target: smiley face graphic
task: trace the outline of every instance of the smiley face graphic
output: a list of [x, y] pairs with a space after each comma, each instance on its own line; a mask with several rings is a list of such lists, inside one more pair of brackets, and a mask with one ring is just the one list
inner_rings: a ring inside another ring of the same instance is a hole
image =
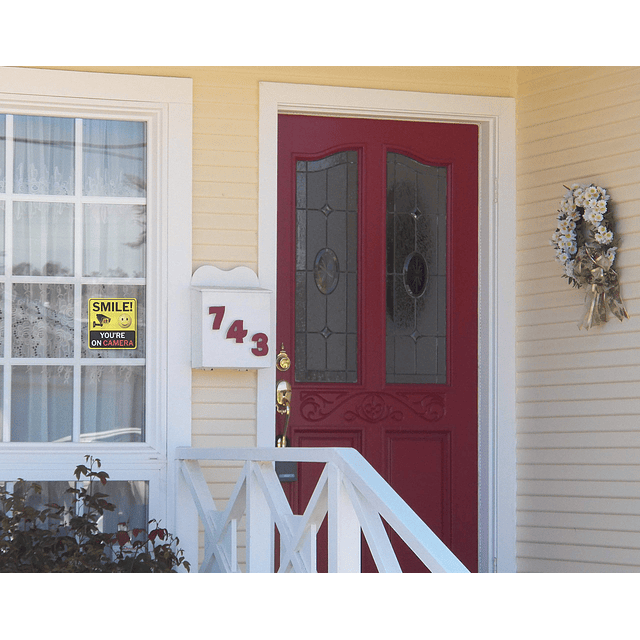
[[125, 329], [131, 326], [132, 322], [132, 317], [127, 314], [122, 314], [118, 317], [118, 321], [121, 327]]

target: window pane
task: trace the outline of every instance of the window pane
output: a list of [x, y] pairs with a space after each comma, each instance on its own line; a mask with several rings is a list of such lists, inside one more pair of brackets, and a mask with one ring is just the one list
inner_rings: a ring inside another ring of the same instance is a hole
[[[74, 486], [74, 482], [56, 481], [42, 481], [38, 480], [32, 481], [28, 480], [24, 482], [15, 482], [13, 485], [13, 493], [15, 496], [24, 497], [28, 489], [33, 484], [38, 484], [41, 488], [41, 494], [34, 491], [29, 491], [27, 495], [26, 505], [40, 511], [48, 504], [54, 503], [69, 509], [72, 503], [73, 495], [65, 492]], [[35, 525], [42, 528], [55, 527], [63, 522], [55, 518], [49, 518], [42, 522], [38, 520]]]
[[0, 204], [0, 275], [5, 275], [5, 255], [6, 251], [5, 246], [5, 203], [3, 200]]
[[83, 174], [84, 178], [83, 191], [84, 195], [101, 196], [144, 196], [146, 192], [146, 123], [136, 122], [98, 120], [85, 120], [83, 124]]
[[44, 276], [72, 276], [74, 268], [74, 205], [62, 203], [14, 202], [13, 219], [13, 275]]
[[71, 440], [72, 432], [73, 392], [73, 368], [69, 366], [51, 366], [29, 365], [12, 367], [11, 430], [11, 440], [15, 442], [62, 442]]
[[14, 192], [47, 195], [68, 195], [74, 193], [74, 160], [75, 156], [74, 145], [75, 135], [73, 119], [30, 116], [14, 116]]
[[446, 168], [426, 165], [399, 154], [389, 153], [387, 159], [387, 298], [386, 378], [388, 383], [446, 383], [446, 189], [447, 179]]
[[146, 207], [142, 205], [119, 205], [91, 204], [84, 207], [84, 259], [83, 276], [145, 277], [146, 239]]
[[145, 366], [84, 366], [82, 370], [82, 412], [81, 441], [120, 442], [139, 442], [144, 440], [145, 376]]
[[12, 353], [13, 357], [33, 358], [61, 358], [73, 356], [74, 318], [74, 285], [33, 283], [15, 283], [13, 287], [12, 309], [13, 313], [12, 331], [13, 335]]
[[[106, 485], [96, 483], [96, 490], [109, 495], [105, 499], [116, 506], [115, 511], [105, 511], [98, 524], [100, 531], [110, 533], [117, 532], [119, 523], [127, 523], [129, 529], [138, 528], [148, 530], [148, 482], [142, 481], [116, 481], [108, 480]], [[84, 481], [83, 486], [88, 487], [89, 483]]]

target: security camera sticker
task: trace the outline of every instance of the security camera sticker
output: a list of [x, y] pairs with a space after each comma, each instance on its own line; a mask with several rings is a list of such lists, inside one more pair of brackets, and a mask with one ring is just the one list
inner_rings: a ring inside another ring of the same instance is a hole
[[89, 349], [137, 349], [137, 300], [133, 298], [91, 298], [89, 302], [89, 311], [88, 315], [89, 327]]

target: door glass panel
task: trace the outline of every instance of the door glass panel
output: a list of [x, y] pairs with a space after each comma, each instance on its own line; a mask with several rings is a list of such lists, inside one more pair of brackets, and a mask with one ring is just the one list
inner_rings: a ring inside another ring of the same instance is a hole
[[297, 163], [296, 206], [297, 210], [295, 315], [296, 323], [295, 380], [303, 382], [357, 382], [357, 258], [358, 176], [357, 151], [348, 151], [331, 155], [319, 160]]
[[447, 171], [445, 167], [429, 166], [397, 153], [387, 153], [387, 190], [386, 377], [387, 383], [423, 383], [446, 384], [446, 213]]

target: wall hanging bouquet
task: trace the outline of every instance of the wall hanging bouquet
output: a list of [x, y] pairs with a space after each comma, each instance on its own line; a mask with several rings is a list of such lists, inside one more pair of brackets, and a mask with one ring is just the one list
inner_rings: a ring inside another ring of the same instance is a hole
[[613, 267], [618, 246], [618, 238], [614, 235], [612, 215], [608, 205], [610, 197], [603, 188], [592, 184], [586, 186], [575, 184], [570, 188], [565, 186], [568, 192], [561, 201], [558, 218], [558, 226], [550, 240], [556, 251], [556, 258], [564, 267], [564, 276], [575, 287], [587, 287], [585, 315], [579, 327], [589, 328], [606, 322], [609, 309], [620, 321], [629, 317], [621, 297], [618, 276]]

